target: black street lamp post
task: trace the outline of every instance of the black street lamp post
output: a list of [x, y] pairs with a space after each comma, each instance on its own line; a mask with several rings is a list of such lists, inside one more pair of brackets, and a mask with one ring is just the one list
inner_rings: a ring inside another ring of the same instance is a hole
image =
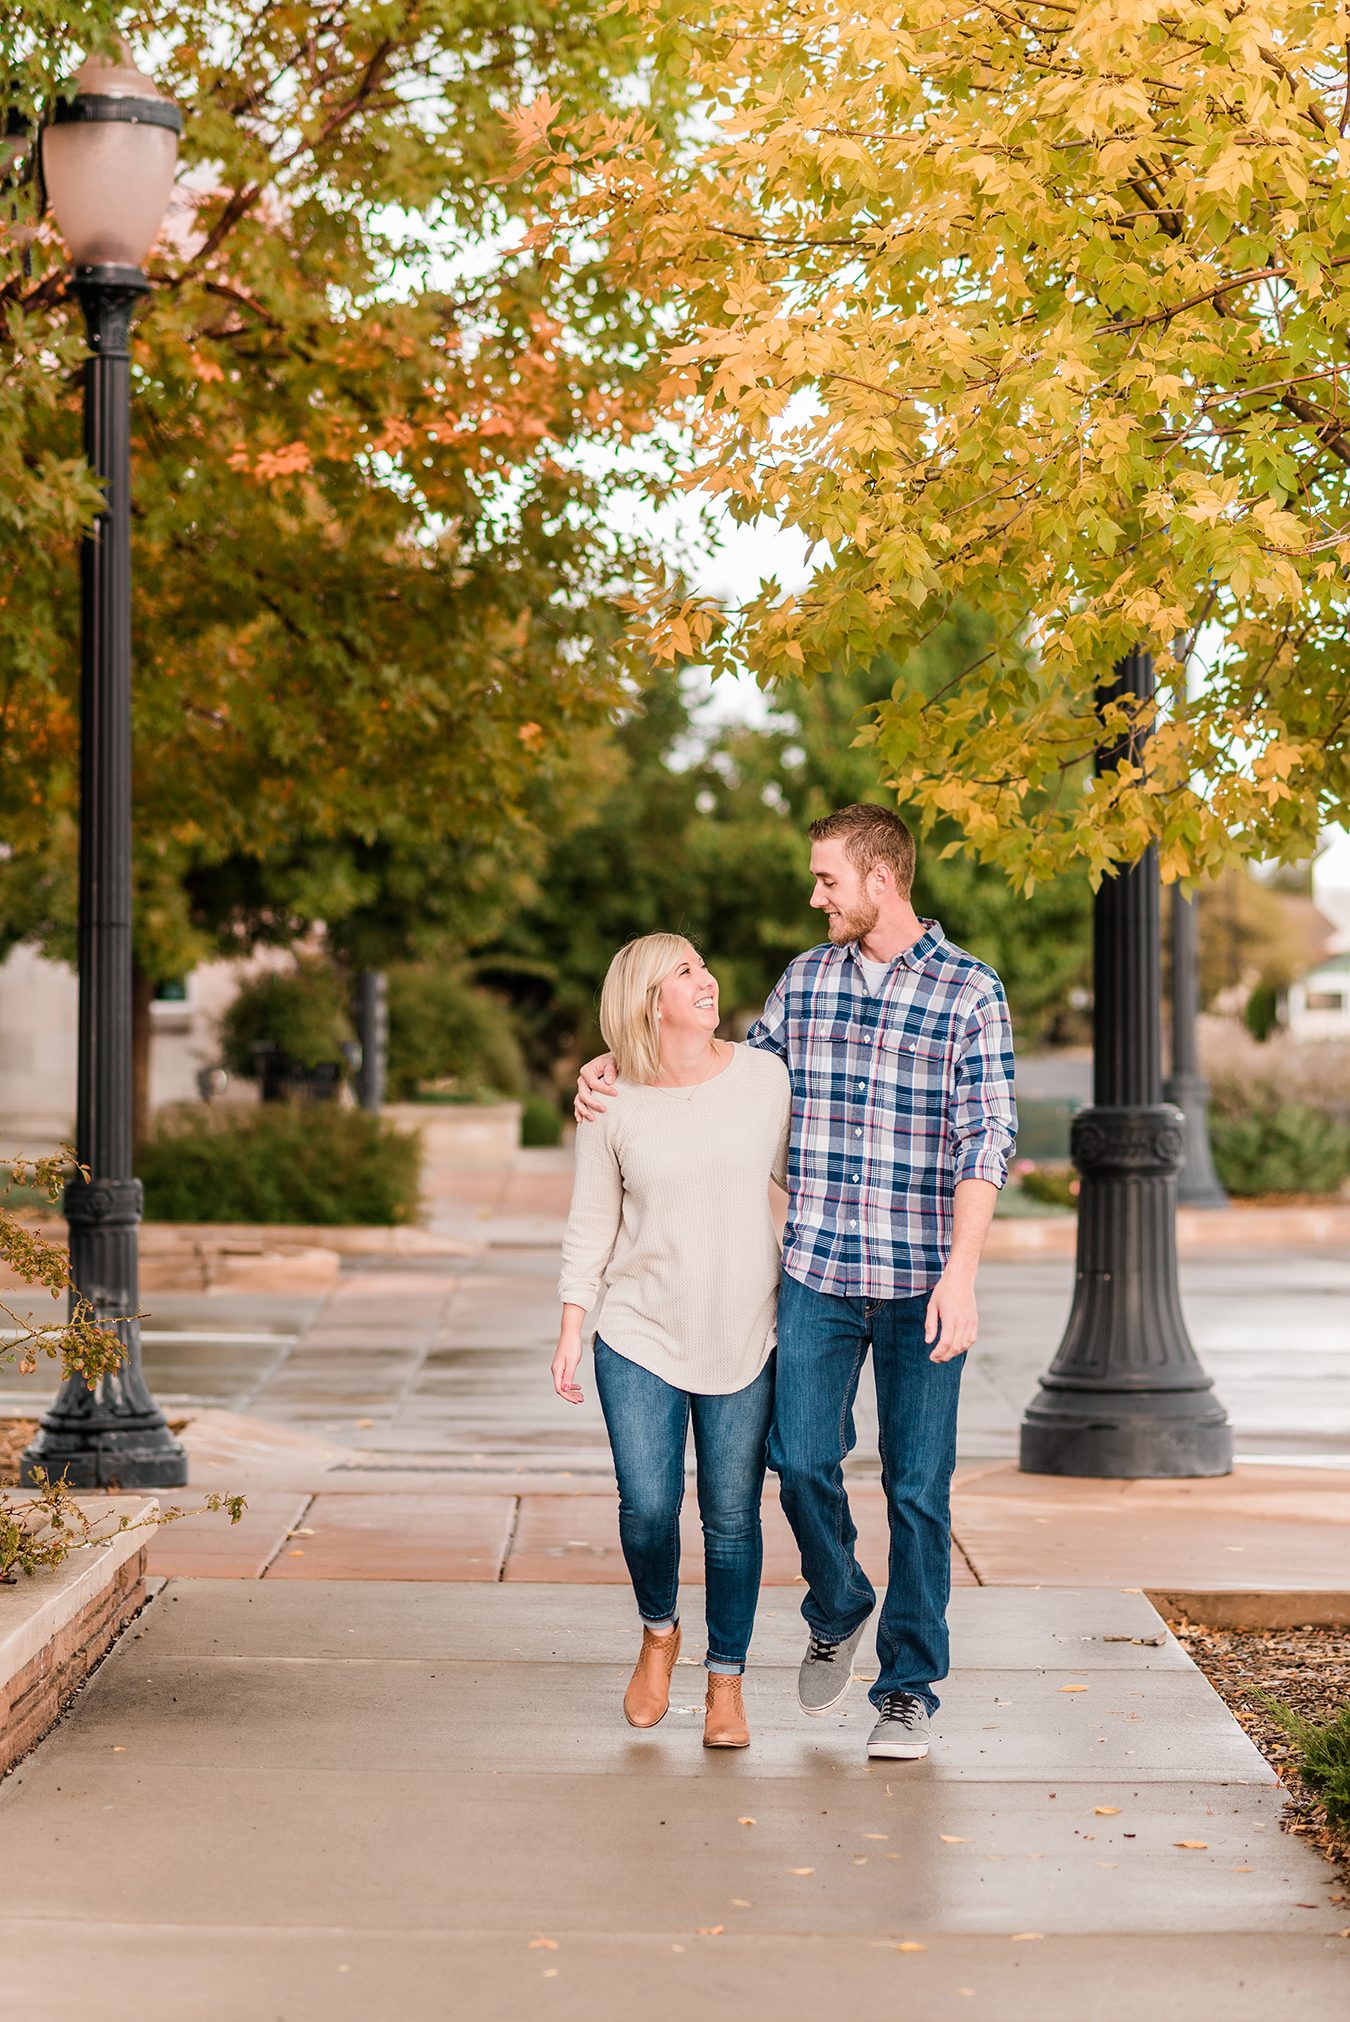
[[160, 1488], [184, 1484], [187, 1459], [151, 1395], [142, 1372], [138, 1312], [138, 1239], [143, 1189], [133, 1176], [131, 917], [130, 323], [135, 302], [149, 287], [139, 265], [161, 226], [171, 188], [182, 115], [130, 64], [89, 60], [43, 136], [43, 163], [48, 192], [75, 265], [72, 286], [86, 317], [90, 352], [85, 368], [85, 447], [90, 464], [105, 486], [105, 507], [83, 544], [81, 816], [78, 948], [79, 1018], [76, 1151], [90, 1178], [74, 1177], [65, 1190], [74, 1290], [125, 1343], [122, 1365], [93, 1385], [68, 1377], [21, 1462], [21, 1479], [30, 1484], [37, 1467], [75, 1487]]
[[[1187, 1335], [1179, 1297], [1175, 1225], [1177, 1173], [1183, 1150], [1183, 1117], [1162, 1099], [1160, 898], [1156, 853], [1150, 849], [1139, 862], [1102, 881], [1094, 907], [1094, 1103], [1073, 1119], [1072, 1152], [1080, 1177], [1075, 1294], [1063, 1341], [1022, 1423], [1020, 1465], [1027, 1472], [1109, 1478], [1169, 1478], [1222, 1475], [1232, 1467], [1232, 1429]], [[1136, 653], [1119, 662], [1101, 700], [1148, 702], [1154, 691], [1152, 656]], [[1135, 729], [1123, 743], [1097, 752], [1098, 773], [1114, 770], [1123, 755], [1138, 756], [1144, 733]]]
[[1171, 893], [1172, 1018], [1171, 1073], [1166, 1085], [1166, 1096], [1183, 1114], [1183, 1162], [1178, 1182], [1178, 1204], [1211, 1209], [1226, 1209], [1230, 1203], [1214, 1168], [1208, 1126], [1208, 1085], [1200, 1069], [1197, 1044], [1198, 964], [1196, 903], [1176, 884]]

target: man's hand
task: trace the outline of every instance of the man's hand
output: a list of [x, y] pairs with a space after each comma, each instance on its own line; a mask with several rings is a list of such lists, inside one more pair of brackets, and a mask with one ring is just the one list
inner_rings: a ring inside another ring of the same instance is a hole
[[950, 1265], [932, 1292], [926, 1314], [925, 1342], [936, 1342], [929, 1359], [935, 1363], [949, 1361], [966, 1352], [976, 1342], [978, 1331], [978, 1312], [973, 1275], [953, 1270]]
[[616, 1067], [612, 1055], [606, 1053], [585, 1063], [579, 1071], [577, 1092], [574, 1102], [574, 1117], [578, 1124], [598, 1120], [602, 1117], [615, 1090], [617, 1081]]

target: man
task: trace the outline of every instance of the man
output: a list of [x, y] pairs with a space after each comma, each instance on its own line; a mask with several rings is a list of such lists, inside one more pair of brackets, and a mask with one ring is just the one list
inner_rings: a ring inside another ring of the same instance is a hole
[[[864, 1361], [872, 1350], [890, 1538], [888, 1584], [877, 1627], [878, 1678], [869, 1695], [879, 1715], [868, 1742], [869, 1756], [911, 1760], [927, 1754], [936, 1683], [947, 1675], [951, 1483], [961, 1367], [978, 1334], [975, 1272], [1016, 1135], [1012, 1039], [1003, 989], [995, 972], [946, 940], [936, 921], [919, 919], [911, 902], [916, 847], [906, 824], [890, 810], [866, 804], [847, 807], [811, 825], [812, 906], [825, 914], [829, 940], [791, 962], [748, 1040], [783, 1057], [793, 1083], [788, 1202], [779, 1306], [775, 1413], [768, 1449], [809, 1588], [801, 1610], [811, 1633], [798, 1680], [804, 1712], [826, 1715], [844, 1699], [876, 1595], [858, 1560], [842, 1464], [856, 1443], [853, 1407]], [[582, 1070], [577, 1115], [598, 1114], [612, 1069], [606, 1058]]]

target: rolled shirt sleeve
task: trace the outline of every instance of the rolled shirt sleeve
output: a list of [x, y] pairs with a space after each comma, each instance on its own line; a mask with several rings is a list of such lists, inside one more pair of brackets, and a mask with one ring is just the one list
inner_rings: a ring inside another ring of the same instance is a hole
[[1017, 1117], [1014, 1091], [1014, 1052], [1010, 1018], [1005, 993], [997, 979], [989, 977], [980, 998], [967, 1015], [958, 1044], [955, 1071], [955, 1091], [951, 1122], [955, 1184], [972, 1177], [986, 1180], [1002, 1189], [1008, 1178], [1008, 1164], [1016, 1145]]
[[561, 1303], [578, 1305], [588, 1312], [594, 1307], [621, 1228], [623, 1197], [622, 1174], [605, 1120], [581, 1123], [576, 1130], [574, 1179], [571, 1203], [562, 1244], [562, 1258], [558, 1292]]

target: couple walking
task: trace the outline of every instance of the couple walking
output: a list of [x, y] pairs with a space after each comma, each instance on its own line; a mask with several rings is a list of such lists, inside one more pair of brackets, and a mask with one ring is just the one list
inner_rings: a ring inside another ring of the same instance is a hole
[[[888, 1583], [879, 1615], [870, 1756], [909, 1759], [927, 1754], [936, 1683], [948, 1673], [949, 1501], [962, 1359], [977, 1335], [976, 1268], [1016, 1132], [1011, 1032], [1000, 980], [912, 910], [913, 836], [890, 810], [861, 804], [812, 824], [812, 905], [825, 914], [829, 940], [791, 962], [744, 1045], [718, 1040], [718, 987], [693, 947], [678, 935], [649, 934], [618, 952], [605, 978], [599, 1019], [609, 1053], [582, 1070], [574, 1189], [559, 1287], [564, 1312], [552, 1372], [557, 1394], [574, 1403], [588, 1315], [596, 1385], [616, 1463], [621, 1541], [644, 1630], [623, 1710], [632, 1726], [652, 1727], [665, 1715], [680, 1639], [677, 1567], [686, 1439], [692, 1423], [705, 1551], [708, 1686], [704, 1745], [741, 1748], [750, 1741], [741, 1688], [762, 1571], [760, 1505], [766, 1462], [779, 1477], [781, 1501], [800, 1548], [809, 1639], [798, 1682], [802, 1711], [825, 1715], [843, 1699], [877, 1595], [858, 1561], [842, 1464], [856, 1442], [853, 1407], [866, 1354], [872, 1352], [890, 1536]], [[770, 1177], [789, 1195], [781, 1259], [768, 1201]]]

